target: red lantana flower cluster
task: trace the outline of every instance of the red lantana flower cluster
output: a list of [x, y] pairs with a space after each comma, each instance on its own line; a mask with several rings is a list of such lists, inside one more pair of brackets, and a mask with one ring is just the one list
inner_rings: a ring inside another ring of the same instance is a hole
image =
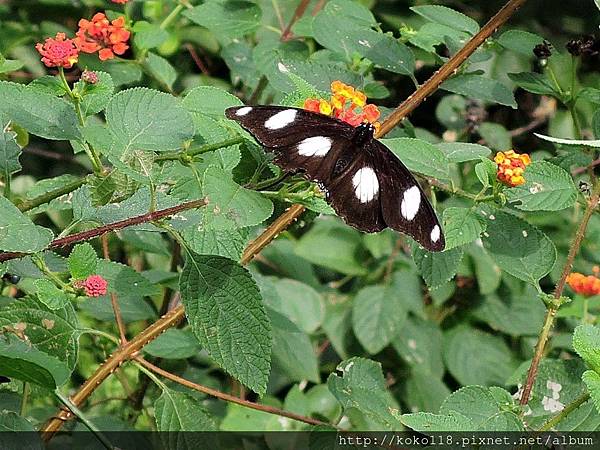
[[114, 3], [119, 4], [124, 4], [128, 2], [130, 0], [110, 0]]
[[90, 21], [86, 19], [81, 19], [78, 24], [80, 29], [77, 31], [75, 40], [80, 51], [87, 53], [93, 53], [98, 51], [100, 60], [104, 61], [115, 57], [115, 55], [122, 55], [130, 47], [126, 44], [130, 36], [130, 32], [124, 28], [125, 20], [122, 16], [110, 22], [103, 13], [96, 13]]
[[504, 152], [498, 152], [494, 158], [494, 161], [498, 164], [497, 174], [497, 178], [503, 183], [508, 186], [513, 187], [521, 185], [525, 183], [525, 179], [523, 175], [525, 168], [532, 162], [528, 154], [518, 154], [512, 150]]
[[42, 57], [42, 62], [48, 67], [60, 67], [69, 69], [77, 62], [80, 52], [89, 53], [98, 52], [100, 60], [105, 61], [113, 58], [117, 55], [122, 55], [129, 47], [127, 43], [130, 37], [130, 33], [125, 27], [125, 17], [120, 17], [110, 22], [103, 13], [98, 13], [93, 16], [91, 21], [83, 18], [79, 22], [79, 28], [74, 39], [66, 38], [65, 33], [57, 33], [56, 38], [47, 38], [44, 43], [38, 43], [35, 47]]
[[69, 69], [78, 61], [79, 50], [74, 39], [70, 39], [66, 38], [66, 33], [57, 33], [55, 38], [47, 38], [44, 43], [38, 43], [35, 47], [42, 57], [41, 60], [47, 67], [61, 67]]
[[362, 92], [338, 80], [331, 83], [332, 96], [330, 100], [315, 98], [309, 98], [304, 101], [304, 109], [337, 118], [355, 127], [364, 122], [368, 122], [373, 124], [377, 130], [380, 125], [377, 121], [381, 113], [375, 104], [366, 104], [366, 95]]
[[600, 272], [600, 267], [594, 265], [593, 271], [594, 275], [590, 275], [586, 276], [577, 272], [570, 273], [566, 281], [573, 291], [585, 297], [588, 297], [596, 295], [600, 295], [600, 278], [597, 277]]
[[75, 287], [85, 290], [84, 291], [87, 297], [99, 297], [105, 295], [107, 291], [108, 282], [100, 275], [89, 275], [85, 280], [81, 280], [74, 283]]

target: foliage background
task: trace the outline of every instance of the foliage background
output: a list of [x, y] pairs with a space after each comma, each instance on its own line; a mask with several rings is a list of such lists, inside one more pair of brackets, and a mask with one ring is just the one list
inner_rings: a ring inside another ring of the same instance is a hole
[[[182, 300], [188, 320], [143, 348], [142, 355], [155, 365], [199, 385], [277, 409], [275, 415], [215, 398], [158, 377], [137, 359], [126, 362], [97, 388], [78, 417], [99, 429], [219, 430], [297, 430], [313, 426], [277, 413], [286, 411], [345, 429], [523, 430], [540, 428], [558, 414], [560, 420], [549, 425], [562, 430], [596, 430], [600, 422], [591, 398], [599, 402], [597, 298], [576, 296], [564, 307], [546, 299], [558, 282], [578, 224], [591, 197], [575, 187], [581, 180], [595, 187], [594, 165], [600, 136], [598, 55], [573, 57], [563, 47], [567, 41], [598, 30], [599, 12], [593, 1], [526, 3], [464, 66], [383, 141], [430, 184], [449, 244], [444, 254], [429, 254], [397, 232], [363, 235], [338, 221], [308, 183], [296, 178], [272, 185], [280, 173], [251, 139], [223, 117], [224, 108], [244, 102], [299, 104], [308, 96], [328, 91], [330, 82], [339, 79], [362, 89], [387, 114], [454, 53], [502, 6], [502, 2], [441, 2], [458, 12], [416, 1], [311, 1], [302, 17], [294, 21], [298, 1], [132, 1], [123, 6], [104, 1], [46, 1], [0, 2], [0, 77], [22, 86], [1, 82], [0, 118], [4, 127], [0, 148], [3, 187], [0, 249], [37, 254], [3, 263], [3, 269], [22, 278], [17, 285], [3, 282], [0, 315], [0, 373], [12, 378], [0, 390], [0, 422], [5, 429], [40, 429], [58, 408], [61, 393], [71, 396], [115, 349], [118, 332], [110, 298], [77, 298], [64, 284], [92, 273], [103, 275], [118, 302], [129, 340]], [[41, 64], [33, 44], [62, 30], [72, 35], [78, 19], [102, 10], [112, 19], [126, 13], [133, 48], [121, 58], [105, 62], [85, 54], [66, 77], [73, 85], [83, 68], [99, 71], [100, 83], [83, 95], [84, 121], [79, 123], [71, 100], [54, 75]], [[209, 207], [180, 212], [168, 220], [139, 224], [106, 236], [69, 249], [45, 251], [51, 239], [205, 197]], [[292, 203], [301, 203], [309, 209], [244, 269], [238, 263], [245, 246]], [[523, 383], [546, 313], [546, 303], [558, 311], [557, 325], [545, 350], [528, 406], [518, 406], [517, 387]], [[498, 184], [490, 154], [512, 148], [533, 155], [524, 186], [506, 189]], [[574, 269], [587, 274], [598, 263], [599, 215], [592, 214]], [[536, 60], [531, 49], [545, 38], [555, 46], [545, 66]], [[95, 169], [83, 148], [87, 145], [100, 154], [107, 171]], [[591, 141], [564, 145], [532, 134]], [[25, 336], [13, 327], [26, 322]]]

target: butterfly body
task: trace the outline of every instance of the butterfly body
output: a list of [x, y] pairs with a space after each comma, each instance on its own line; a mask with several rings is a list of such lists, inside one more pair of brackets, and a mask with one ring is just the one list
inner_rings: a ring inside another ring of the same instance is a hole
[[406, 233], [430, 251], [441, 251], [444, 247], [444, 238], [435, 212], [411, 173], [387, 147], [374, 138], [374, 127], [366, 122], [355, 127], [337, 119], [300, 109], [276, 106], [245, 106], [228, 108], [225, 113], [227, 117], [236, 121], [267, 149], [275, 153], [274, 162], [284, 170], [303, 173], [306, 178], [316, 181], [334, 210], [349, 224], [362, 231], [371, 232], [381, 231], [387, 227]]

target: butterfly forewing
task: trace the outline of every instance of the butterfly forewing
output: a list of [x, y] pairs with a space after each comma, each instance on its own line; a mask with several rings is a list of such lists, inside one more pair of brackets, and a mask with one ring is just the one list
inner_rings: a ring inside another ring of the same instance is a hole
[[317, 182], [326, 195], [327, 200], [338, 214], [349, 224], [363, 231], [374, 232], [388, 227], [408, 234], [428, 250], [439, 251], [444, 248], [444, 239], [436, 214], [412, 174], [390, 150], [372, 137], [372, 127], [364, 126], [355, 128], [340, 120], [300, 109], [274, 106], [245, 106], [226, 109], [226, 116], [238, 122], [265, 147], [276, 153], [275, 162], [284, 169], [290, 171], [303, 171], [306, 177]]

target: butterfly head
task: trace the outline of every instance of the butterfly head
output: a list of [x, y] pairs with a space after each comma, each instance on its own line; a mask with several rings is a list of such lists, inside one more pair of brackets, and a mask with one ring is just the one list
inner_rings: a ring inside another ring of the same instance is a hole
[[361, 146], [369, 142], [374, 137], [375, 129], [374, 125], [368, 122], [363, 122], [356, 127], [354, 135], [352, 141], [357, 145]]

